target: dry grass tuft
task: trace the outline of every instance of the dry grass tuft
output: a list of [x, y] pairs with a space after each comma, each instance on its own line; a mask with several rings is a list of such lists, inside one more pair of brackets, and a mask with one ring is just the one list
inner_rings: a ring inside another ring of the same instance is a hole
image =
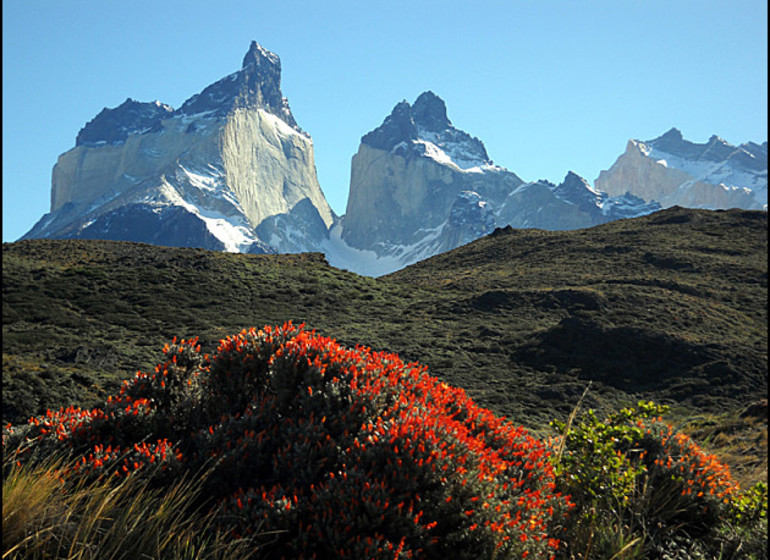
[[165, 489], [151, 489], [146, 481], [130, 476], [116, 484], [103, 481], [79, 482], [71, 486], [64, 483], [58, 474], [66, 462], [59, 456], [31, 466], [4, 465], [3, 491], [2, 559], [63, 559], [67, 560], [141, 558], [174, 558], [194, 560], [208, 560], [247, 557], [246, 543], [234, 541], [221, 534], [211, 534], [206, 531], [210, 515], [189, 510], [185, 505], [193, 503], [200, 489], [202, 479], [180, 481]]

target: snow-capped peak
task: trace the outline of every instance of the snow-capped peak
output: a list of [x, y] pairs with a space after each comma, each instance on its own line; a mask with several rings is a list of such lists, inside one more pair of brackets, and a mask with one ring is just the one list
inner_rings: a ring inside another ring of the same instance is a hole
[[480, 140], [453, 126], [447, 116], [445, 102], [432, 92], [426, 91], [418, 97], [413, 106], [405, 100], [397, 104], [382, 125], [364, 136], [361, 143], [402, 156], [413, 155], [425, 157], [463, 172], [482, 172], [488, 169], [496, 169], [487, 155], [485, 147]]

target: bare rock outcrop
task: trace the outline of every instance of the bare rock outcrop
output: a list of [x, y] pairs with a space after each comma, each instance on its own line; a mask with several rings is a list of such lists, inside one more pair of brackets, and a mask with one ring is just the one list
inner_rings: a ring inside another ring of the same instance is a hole
[[681, 132], [674, 128], [660, 137], [650, 141], [629, 140], [625, 151], [608, 170], [602, 171], [595, 182], [595, 187], [612, 195], [630, 193], [649, 201], [656, 200], [665, 208], [676, 205], [686, 207], [713, 209], [739, 208], [748, 209], [762, 209], [767, 207], [767, 142], [761, 145], [750, 142], [736, 147], [713, 135], [706, 144], [693, 143], [683, 139]]
[[[272, 251], [293, 252], [317, 250], [335, 219], [317, 180], [311, 137], [299, 128], [280, 89], [281, 65], [278, 57], [253, 41], [240, 70], [204, 88], [175, 111], [160, 102], [140, 103], [130, 99], [115, 109], [105, 109], [79, 132], [75, 148], [59, 156], [52, 175], [51, 210], [24, 237], [93, 237], [140, 241], [150, 238], [155, 244], [182, 245], [191, 239], [196, 246], [227, 251]], [[175, 223], [184, 224], [178, 228], [160, 225], [147, 216], [175, 215]], [[129, 223], [133, 215], [145, 227], [138, 231], [110, 225]], [[308, 228], [304, 221], [310, 216], [315, 227]], [[151, 234], [145, 229], [154, 227], [158, 230]], [[169, 206], [177, 209], [169, 215]], [[299, 213], [303, 222], [297, 223]]]

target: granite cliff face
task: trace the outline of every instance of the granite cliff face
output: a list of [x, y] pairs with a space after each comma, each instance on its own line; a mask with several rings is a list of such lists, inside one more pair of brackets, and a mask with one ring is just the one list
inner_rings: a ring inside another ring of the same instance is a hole
[[383, 274], [467, 242], [493, 230], [494, 222], [487, 207], [491, 201], [502, 201], [511, 190], [522, 184], [522, 180], [515, 174], [493, 164], [480, 140], [454, 127], [448, 118], [444, 101], [429, 90], [420, 95], [412, 106], [406, 101], [397, 104], [381, 126], [363, 136], [359, 149], [352, 160], [349, 196], [345, 216], [331, 237], [339, 242], [326, 250], [330, 263], [351, 268], [349, 261], [339, 256], [356, 250], [360, 269], [372, 274]]
[[469, 242], [504, 226], [557, 230], [585, 228], [617, 219], [640, 216], [668, 206], [767, 208], [767, 143], [733, 146], [714, 136], [706, 145], [687, 142], [675, 128], [651, 142], [630, 141], [625, 154], [596, 180], [595, 188], [572, 171], [558, 185], [545, 180], [525, 182], [513, 172], [492, 163], [482, 141], [452, 125], [443, 99], [427, 90], [412, 103], [401, 101], [377, 128], [364, 135], [352, 161], [349, 197], [344, 217], [335, 216], [324, 197], [316, 176], [312, 140], [297, 124], [280, 89], [281, 67], [279, 57], [253, 41], [239, 70], [204, 88], [176, 110], [160, 102], [144, 103], [129, 99], [116, 108], [103, 110], [79, 131], [74, 148], [59, 157], [52, 175], [51, 210], [23, 238], [85, 238], [122, 240], [240, 252], [324, 252], [332, 265], [377, 277]]
[[[240, 70], [205, 88], [175, 111], [160, 102], [140, 103], [130, 99], [115, 109], [104, 109], [78, 133], [76, 147], [60, 156], [53, 170], [51, 209], [24, 237], [76, 237], [146, 241], [162, 245], [192, 246], [231, 251], [273, 251], [292, 252], [318, 250], [335, 218], [322, 192], [316, 176], [312, 139], [299, 128], [280, 89], [281, 66], [278, 57], [253, 41]], [[133, 220], [144, 227], [118, 227]]]
[[767, 209], [767, 141], [760, 145], [752, 142], [734, 146], [714, 135], [704, 145], [686, 141], [679, 130], [673, 128], [660, 137], [649, 141], [629, 140], [625, 153], [621, 155], [609, 170], [602, 171], [595, 182], [595, 187], [610, 194], [631, 193], [645, 200], [657, 200], [664, 208], [676, 205], [686, 207], [713, 209], [741, 208], [746, 209]]
[[516, 175], [492, 164], [481, 141], [454, 127], [447, 117], [444, 102], [432, 92], [424, 92], [411, 107], [406, 100], [398, 104], [380, 127], [363, 136], [359, 150], [352, 160], [350, 189], [342, 237], [350, 246], [374, 250], [379, 255], [391, 254], [399, 248], [415, 245], [444, 223], [459, 194], [466, 191], [476, 192], [484, 199], [500, 199], [523, 182]]
[[362, 137], [359, 150], [352, 160], [350, 190], [346, 213], [334, 230], [325, 248], [330, 264], [374, 275], [390, 272], [441, 252], [447, 251], [492, 232], [495, 228], [509, 225], [519, 228], [569, 229], [588, 227], [615, 219], [640, 215], [659, 210], [660, 206], [631, 196], [613, 197], [592, 189], [585, 180], [570, 172], [560, 186], [544, 181], [525, 183], [514, 173], [492, 163], [482, 141], [451, 125], [443, 100], [430, 91], [420, 95], [412, 106], [406, 100], [398, 103], [382, 125]]

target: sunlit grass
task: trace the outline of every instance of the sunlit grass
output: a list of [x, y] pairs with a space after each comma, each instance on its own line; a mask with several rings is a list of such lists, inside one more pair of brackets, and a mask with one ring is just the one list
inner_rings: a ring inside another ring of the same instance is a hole
[[67, 463], [63, 458], [54, 456], [39, 463], [19, 467], [4, 461], [2, 538], [3, 544], [3, 559], [151, 559], [169, 558], [210, 560], [247, 557], [245, 544], [206, 530], [211, 514], [188, 510], [187, 505], [193, 503], [199, 492], [202, 479], [183, 479], [164, 489], [150, 489], [147, 479], [135, 477], [85, 482], [64, 483], [59, 474]]

